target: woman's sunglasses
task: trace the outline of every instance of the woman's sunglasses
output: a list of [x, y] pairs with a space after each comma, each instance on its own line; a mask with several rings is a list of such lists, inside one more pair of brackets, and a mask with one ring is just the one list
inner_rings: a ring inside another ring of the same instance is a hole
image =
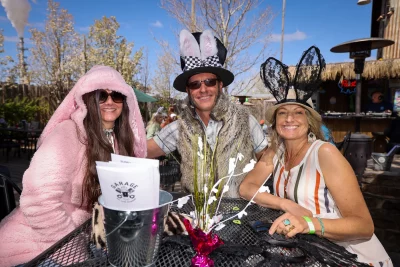
[[117, 103], [121, 103], [124, 101], [125, 97], [124, 95], [118, 92], [113, 91], [110, 93], [109, 93], [105, 90], [99, 90], [99, 102], [100, 104], [106, 102], [110, 95], [113, 101], [113, 102]]
[[215, 86], [218, 80], [217, 78], [210, 78], [208, 79], [196, 81], [191, 82], [187, 84], [187, 87], [192, 90], [197, 89], [201, 87], [201, 83], [204, 82], [204, 83], [207, 87], [211, 87]]

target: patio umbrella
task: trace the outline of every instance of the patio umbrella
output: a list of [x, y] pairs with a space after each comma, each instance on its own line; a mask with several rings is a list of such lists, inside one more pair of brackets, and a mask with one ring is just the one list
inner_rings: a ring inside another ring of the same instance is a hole
[[133, 88], [135, 94], [137, 98], [137, 101], [140, 102], [154, 102], [158, 100], [153, 97], [135, 88]]

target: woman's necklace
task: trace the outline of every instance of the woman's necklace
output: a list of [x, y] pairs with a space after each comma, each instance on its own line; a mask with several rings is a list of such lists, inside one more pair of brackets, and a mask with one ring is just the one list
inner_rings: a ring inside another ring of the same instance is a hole
[[103, 129], [104, 132], [107, 139], [111, 145], [114, 153], [115, 153], [114, 147], [114, 143], [113, 128], [109, 129]]
[[[291, 176], [290, 172], [293, 164], [296, 160], [300, 153], [303, 149], [308, 143], [309, 142], [305, 142], [303, 145], [295, 155], [289, 160], [288, 161], [288, 168], [289, 170], [287, 175], [288, 176], [284, 177], [284, 198], [287, 198], [287, 186], [288, 182], [291, 177]], [[288, 158], [288, 154], [286, 148], [285, 151], [285, 158]], [[284, 173], [282, 174], [285, 176]]]

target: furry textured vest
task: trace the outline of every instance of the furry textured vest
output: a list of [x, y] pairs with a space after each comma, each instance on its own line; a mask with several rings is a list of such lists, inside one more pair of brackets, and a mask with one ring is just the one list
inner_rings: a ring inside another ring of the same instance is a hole
[[[251, 159], [255, 159], [255, 155], [249, 128], [249, 113], [244, 107], [231, 103], [226, 95], [221, 94], [210, 116], [214, 121], [222, 121], [223, 125], [218, 133], [216, 142], [214, 163], [215, 169], [215, 181], [228, 175], [229, 161], [230, 158], [235, 158], [239, 152], [245, 157], [237, 163], [235, 173], [241, 173], [245, 165], [249, 163]], [[179, 141], [178, 150], [182, 157], [181, 165], [182, 179], [182, 186], [185, 191], [193, 192], [194, 188], [193, 180], [194, 164], [193, 146], [197, 135], [204, 140], [205, 133], [202, 125], [198, 118], [196, 120], [194, 107], [189, 102], [189, 98], [185, 99], [186, 106], [183, 110], [181, 118], [179, 121]], [[228, 191], [225, 196], [239, 198], [238, 188], [246, 174], [232, 177]], [[208, 151], [212, 150], [206, 141]]]

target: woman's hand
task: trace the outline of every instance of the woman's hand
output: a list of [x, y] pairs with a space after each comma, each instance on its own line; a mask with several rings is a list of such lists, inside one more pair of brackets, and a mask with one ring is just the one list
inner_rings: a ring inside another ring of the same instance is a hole
[[311, 211], [305, 208], [291, 200], [287, 199], [283, 199], [281, 202], [281, 207], [279, 208], [285, 212], [290, 213], [296, 216], [305, 216], [312, 217], [313, 215]]
[[285, 235], [286, 238], [290, 238], [300, 233], [300, 234], [304, 234], [308, 233], [310, 229], [309, 228], [307, 223], [304, 218], [300, 216], [296, 216], [290, 213], [285, 213], [276, 219], [270, 228], [269, 233], [272, 236], [275, 232], [282, 235]]

